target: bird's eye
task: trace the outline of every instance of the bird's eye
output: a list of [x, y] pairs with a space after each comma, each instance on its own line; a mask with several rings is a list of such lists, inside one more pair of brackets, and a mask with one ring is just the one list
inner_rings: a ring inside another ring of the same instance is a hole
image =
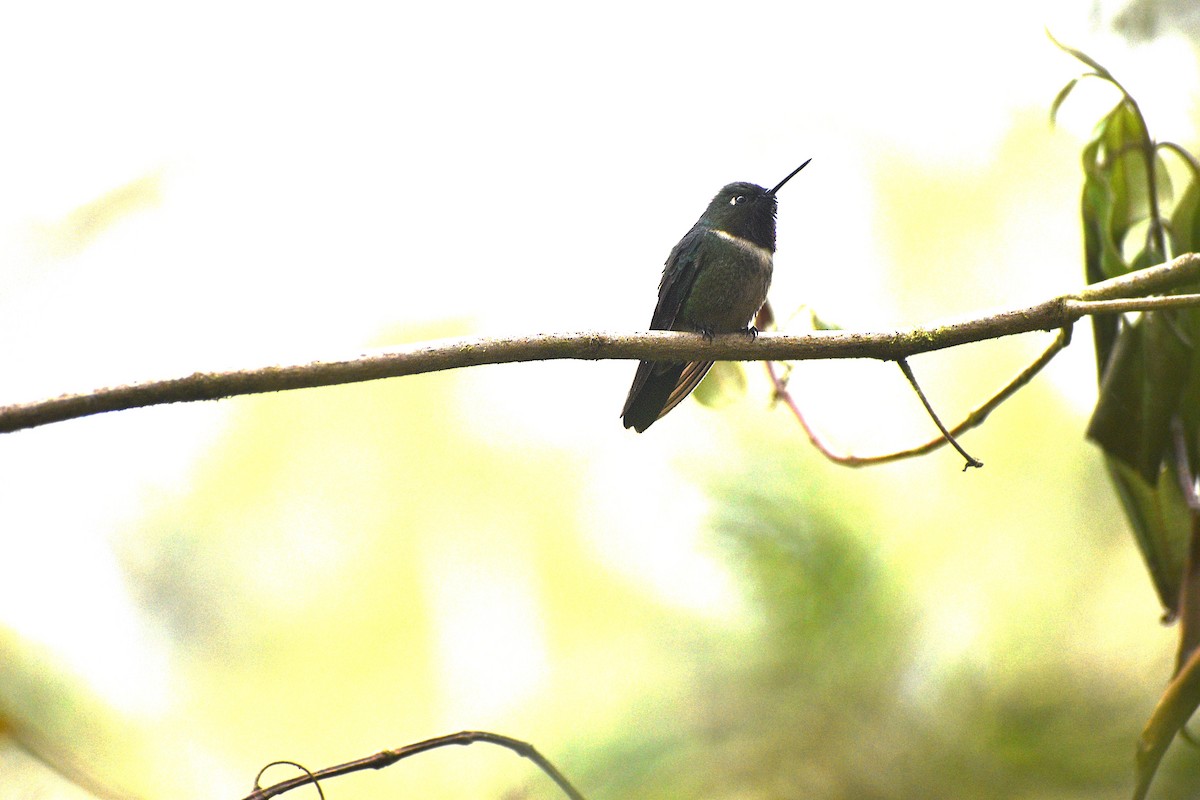
[[735, 205], [744, 203], [746, 201], [746, 197], [743, 195], [739, 195], [731, 198], [730, 205]]

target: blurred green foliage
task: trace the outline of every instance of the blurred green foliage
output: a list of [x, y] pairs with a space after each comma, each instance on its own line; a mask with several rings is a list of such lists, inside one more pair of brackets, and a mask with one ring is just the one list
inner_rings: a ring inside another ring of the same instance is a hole
[[[681, 698], [666, 734], [661, 723], [648, 730], [633, 713], [625, 738], [603, 750], [603, 760], [588, 772], [584, 785], [600, 787], [592, 797], [687, 798], [1069, 798], [1126, 796], [1130, 782], [1131, 746], [1145, 702], [1116, 674], [1082, 666], [1068, 650], [1039, 652], [1039, 660], [1014, 663], [1012, 669], [961, 669], [943, 675], [919, 661], [921, 615], [903, 580], [838, 520], [800, 506], [781, 480], [768, 481], [765, 488], [734, 484], [716, 490], [720, 500], [713, 531], [753, 593], [760, 622], [751, 635], [697, 646], [697, 660], [722, 665], [707, 672], [691, 697]], [[1200, 780], [1193, 761], [1189, 779], [1176, 775], [1194, 791]]]

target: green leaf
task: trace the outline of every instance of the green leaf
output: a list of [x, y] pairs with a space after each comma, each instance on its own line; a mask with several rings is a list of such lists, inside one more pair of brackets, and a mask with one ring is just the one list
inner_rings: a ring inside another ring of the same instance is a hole
[[1156, 186], [1158, 211], [1160, 216], [1164, 214], [1164, 210], [1171, 204], [1173, 197], [1173, 182], [1165, 161], [1156, 147], [1152, 152], [1155, 169]]
[[1172, 254], [1178, 254], [1195, 251], [1200, 242], [1200, 185], [1194, 176], [1188, 183], [1173, 211], [1168, 226], [1171, 240]]
[[[1117, 313], [1093, 316], [1100, 395], [1088, 428], [1088, 437], [1104, 448], [1106, 466], [1162, 604], [1171, 618], [1180, 618], [1180, 642], [1176, 676], [1161, 699], [1139, 742], [1136, 798], [1144, 798], [1166, 748], [1200, 704], [1200, 570], [1188, 565], [1194, 534], [1200, 535], [1200, 523], [1189, 502], [1193, 489], [1180, 479], [1186, 471], [1189, 485], [1200, 463], [1200, 309], [1146, 311], [1133, 323]], [[1083, 153], [1084, 184], [1081, 200], [1087, 282], [1092, 283], [1165, 262], [1168, 256], [1196, 250], [1200, 240], [1200, 162], [1175, 144], [1155, 145], [1136, 102], [1107, 71], [1085, 53], [1054, 43], [1096, 71], [1094, 75], [1110, 82], [1123, 93], [1121, 101], [1101, 119]], [[1169, 211], [1174, 190], [1161, 151], [1172, 150], [1190, 166], [1191, 174], [1178, 203]], [[1051, 107], [1051, 119], [1079, 80], [1062, 88]]]
[[1169, 141], [1164, 141], [1156, 143], [1156, 149], [1160, 154], [1164, 152], [1172, 152], [1185, 163], [1189, 170], [1192, 181], [1200, 181], [1200, 161], [1188, 151], [1176, 143]]
[[[1155, 206], [1149, 200], [1151, 183], [1148, 177], [1147, 163], [1156, 163], [1156, 179], [1160, 169], [1164, 178], [1155, 188], [1160, 207], [1170, 195], [1170, 184], [1161, 161], [1158, 157], [1136, 103], [1125, 96], [1097, 125], [1092, 139], [1084, 149], [1082, 160], [1085, 176], [1081, 205], [1085, 250], [1085, 272], [1088, 283], [1093, 283], [1125, 274], [1136, 267], [1125, 257], [1130, 232], [1151, 217]], [[1102, 380], [1116, 343], [1120, 325], [1119, 314], [1095, 315], [1093, 322], [1098, 378]], [[1148, 242], [1139, 242], [1140, 249], [1144, 250]], [[1166, 259], [1163, 253], [1154, 264]]]
[[1173, 319], [1176, 334], [1189, 343], [1192, 357], [1188, 367], [1186, 380], [1182, 389], [1177, 411], [1183, 426], [1184, 440], [1188, 447], [1188, 455], [1193, 473], [1200, 467], [1200, 389], [1200, 346], [1200, 308], [1180, 309]]
[[1079, 78], [1073, 78], [1062, 88], [1053, 100], [1050, 110], [1050, 120], [1052, 125], [1056, 122], [1056, 118], [1058, 110], [1070, 93], [1078, 83]]
[[1177, 413], [1193, 360], [1193, 348], [1181, 339], [1178, 316], [1167, 311], [1147, 313], [1137, 322], [1122, 329], [1102, 379], [1100, 396], [1087, 430], [1088, 437], [1099, 444], [1109, 456], [1119, 459], [1139, 473], [1150, 486], [1157, 482], [1170, 435], [1171, 418]]
[[1115, 81], [1109, 71], [1089, 56], [1081, 51], [1067, 46], [1061, 43], [1046, 28], [1046, 34], [1055, 46], [1071, 55], [1085, 64], [1093, 70], [1100, 77], [1115, 83]]
[[1150, 214], [1149, 183], [1147, 165], [1149, 141], [1147, 133], [1139, 112], [1132, 102], [1125, 100], [1110, 112], [1108, 124], [1104, 128], [1102, 147], [1103, 169], [1112, 192], [1112, 202], [1110, 222], [1110, 236], [1118, 252], [1122, 251], [1125, 238], [1132, 227], [1148, 218]]
[[811, 323], [813, 330], [828, 330], [832, 331], [839, 330], [843, 330], [842, 326], [821, 317], [814, 311], [810, 311]]
[[1153, 485], [1147, 484], [1143, 476], [1122, 461], [1111, 456], [1105, 459], [1108, 471], [1134, 533], [1135, 539], [1162, 605], [1173, 619], [1178, 613], [1180, 588], [1190, 539], [1190, 513], [1180, 491], [1174, 469], [1164, 470]]
[[[1122, 330], [1087, 434], [1105, 450], [1108, 469], [1159, 597], [1172, 616], [1179, 612], [1179, 594], [1192, 534], [1192, 515], [1179, 480], [1177, 444], [1187, 447], [1186, 462], [1193, 475], [1200, 460], [1200, 347], [1200, 309], [1180, 309], [1151, 312]], [[1183, 428], [1178, 439], [1173, 435], [1172, 423], [1177, 420]]]
[[[1084, 233], [1085, 275], [1088, 283], [1095, 283], [1128, 271], [1119, 247], [1114, 244], [1111, 233], [1112, 190], [1103, 172], [1096, 167], [1101, 142], [1097, 139], [1084, 148], [1083, 161], [1086, 176], [1082, 195], [1081, 210]], [[1097, 363], [1097, 378], [1101, 378], [1117, 337], [1120, 316], [1116, 314], [1093, 315], [1092, 323]]]
[[715, 363], [693, 393], [696, 400], [706, 407], [721, 408], [731, 404], [745, 395], [747, 384], [746, 375], [740, 362], [720, 361]]

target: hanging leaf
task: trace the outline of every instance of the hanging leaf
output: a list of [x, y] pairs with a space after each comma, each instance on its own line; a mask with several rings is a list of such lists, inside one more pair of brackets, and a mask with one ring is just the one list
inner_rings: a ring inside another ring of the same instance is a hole
[[1051, 124], [1055, 124], [1058, 110], [1074, 88], [1078, 84], [1079, 78], [1073, 78], [1061, 89], [1052, 102], [1050, 110], [1050, 116]]
[[[1174, 679], [1162, 697], [1139, 742], [1136, 798], [1144, 797], [1165, 751], [1200, 703], [1200, 567], [1189, 555], [1200, 552], [1200, 515], [1194, 482], [1200, 445], [1200, 309], [1151, 310], [1129, 320], [1119, 313], [1093, 316], [1100, 395], [1088, 427], [1088, 437], [1102, 447], [1109, 473], [1168, 619], [1179, 618], [1180, 641]], [[1087, 281], [1092, 283], [1166, 262], [1168, 256], [1195, 250], [1200, 239], [1200, 163], [1178, 145], [1158, 145], [1151, 139], [1138, 105], [1110, 73], [1088, 55], [1058, 45], [1095, 71], [1087, 74], [1107, 81], [1122, 93], [1120, 102], [1100, 121], [1083, 152], [1084, 184], [1081, 202]], [[1182, 158], [1192, 172], [1172, 209], [1173, 186], [1161, 153], [1169, 149]], [[1075, 85], [1067, 84], [1055, 100], [1054, 111]]]
[[[1191, 351], [1191, 361], [1186, 367], [1186, 377], [1177, 410], [1181, 420], [1184, 440], [1189, 448], [1190, 466], [1194, 474], [1200, 466], [1197, 450], [1200, 445], [1200, 308], [1188, 308], [1175, 311], [1170, 318], [1175, 336]], [[1172, 255], [1188, 252], [1196, 252], [1200, 247], [1200, 166], [1185, 150], [1183, 154], [1189, 162], [1191, 169], [1190, 179], [1173, 210], [1168, 227], [1171, 239]]]
[[1066, 46], [1060, 42], [1046, 28], [1046, 34], [1054, 44], [1058, 48], [1071, 55], [1091, 68], [1097, 76], [1114, 83], [1117, 83], [1109, 71], [1096, 61], [1085, 53], [1077, 49]]
[[1175, 207], [1168, 225], [1173, 255], [1195, 251], [1200, 243], [1200, 186], [1197, 182], [1197, 178], [1193, 175]]
[[1153, 486], [1148, 485], [1140, 475], [1123, 461], [1108, 456], [1106, 466], [1133, 532], [1134, 536], [1168, 620], [1178, 616], [1180, 589], [1189, 542], [1189, 511], [1182, 497], [1173, 471], [1164, 471]]
[[1126, 98], [1109, 115], [1102, 142], [1101, 159], [1098, 169], [1103, 170], [1111, 186], [1113, 202], [1111, 210], [1110, 235], [1119, 252], [1123, 250], [1126, 236], [1135, 225], [1148, 219], [1151, 213], [1150, 186], [1147, 165], [1154, 155], [1144, 123], [1136, 105]]
[[707, 407], [714, 408], [721, 408], [729, 405], [745, 395], [747, 383], [745, 372], [740, 362], [724, 361], [717, 361], [694, 391], [693, 395], [698, 402]]
[[[1085, 251], [1085, 274], [1088, 284], [1099, 282], [1113, 275], [1122, 273], [1125, 269], [1120, 247], [1115, 244], [1111, 232], [1113, 194], [1107, 179], [1099, 169], [1094, 168], [1101, 142], [1095, 140], [1084, 149], [1085, 179], [1081, 205]], [[1120, 318], [1118, 314], [1093, 315], [1092, 322], [1097, 362], [1097, 378], [1101, 377], [1116, 340]]]
[[1137, 472], [1150, 487], [1156, 485], [1170, 437], [1171, 420], [1178, 410], [1192, 360], [1192, 348], [1180, 338], [1177, 316], [1161, 311], [1143, 316], [1137, 323], [1125, 326], [1120, 334], [1101, 383], [1100, 396], [1087, 430], [1088, 437], [1102, 447], [1106, 454], [1123, 462]]
[[810, 310], [811, 324], [813, 330], [820, 331], [838, 331], [843, 330], [842, 326], [821, 317], [814, 311]]

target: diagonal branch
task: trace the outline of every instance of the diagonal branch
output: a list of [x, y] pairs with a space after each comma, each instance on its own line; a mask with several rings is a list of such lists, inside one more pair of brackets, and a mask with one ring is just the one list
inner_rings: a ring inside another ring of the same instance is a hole
[[906, 359], [902, 358], [897, 360], [897, 363], [925, 409], [944, 439], [965, 459], [964, 472], [969, 468], [982, 468], [983, 464], [968, 453], [957, 441], [953, 433], [947, 429], [939, 417], [920, 386]]
[[[793, 360], [851, 358], [891, 360], [970, 343], [1040, 330], [1058, 330], [1089, 314], [1145, 310], [1180, 304], [1200, 305], [1200, 296], [1145, 297], [1200, 282], [1200, 255], [1185, 254], [1168, 263], [1091, 285], [1074, 294], [1060, 296], [1029, 307], [1009, 309], [907, 331], [873, 332], [820, 331], [804, 335], [765, 333], [754, 339], [735, 334], [706, 339], [699, 334], [658, 331], [630, 334], [587, 332], [500, 338], [473, 337], [426, 342], [396, 348], [369, 351], [339, 359], [216, 372], [196, 372], [187, 376], [106, 387], [83, 393], [0, 407], [0, 434], [105, 412], [152, 405], [216, 399], [241, 395], [335, 385], [481, 365], [559, 359], [764, 360]], [[1119, 309], [1101, 301], [1122, 300]]]

